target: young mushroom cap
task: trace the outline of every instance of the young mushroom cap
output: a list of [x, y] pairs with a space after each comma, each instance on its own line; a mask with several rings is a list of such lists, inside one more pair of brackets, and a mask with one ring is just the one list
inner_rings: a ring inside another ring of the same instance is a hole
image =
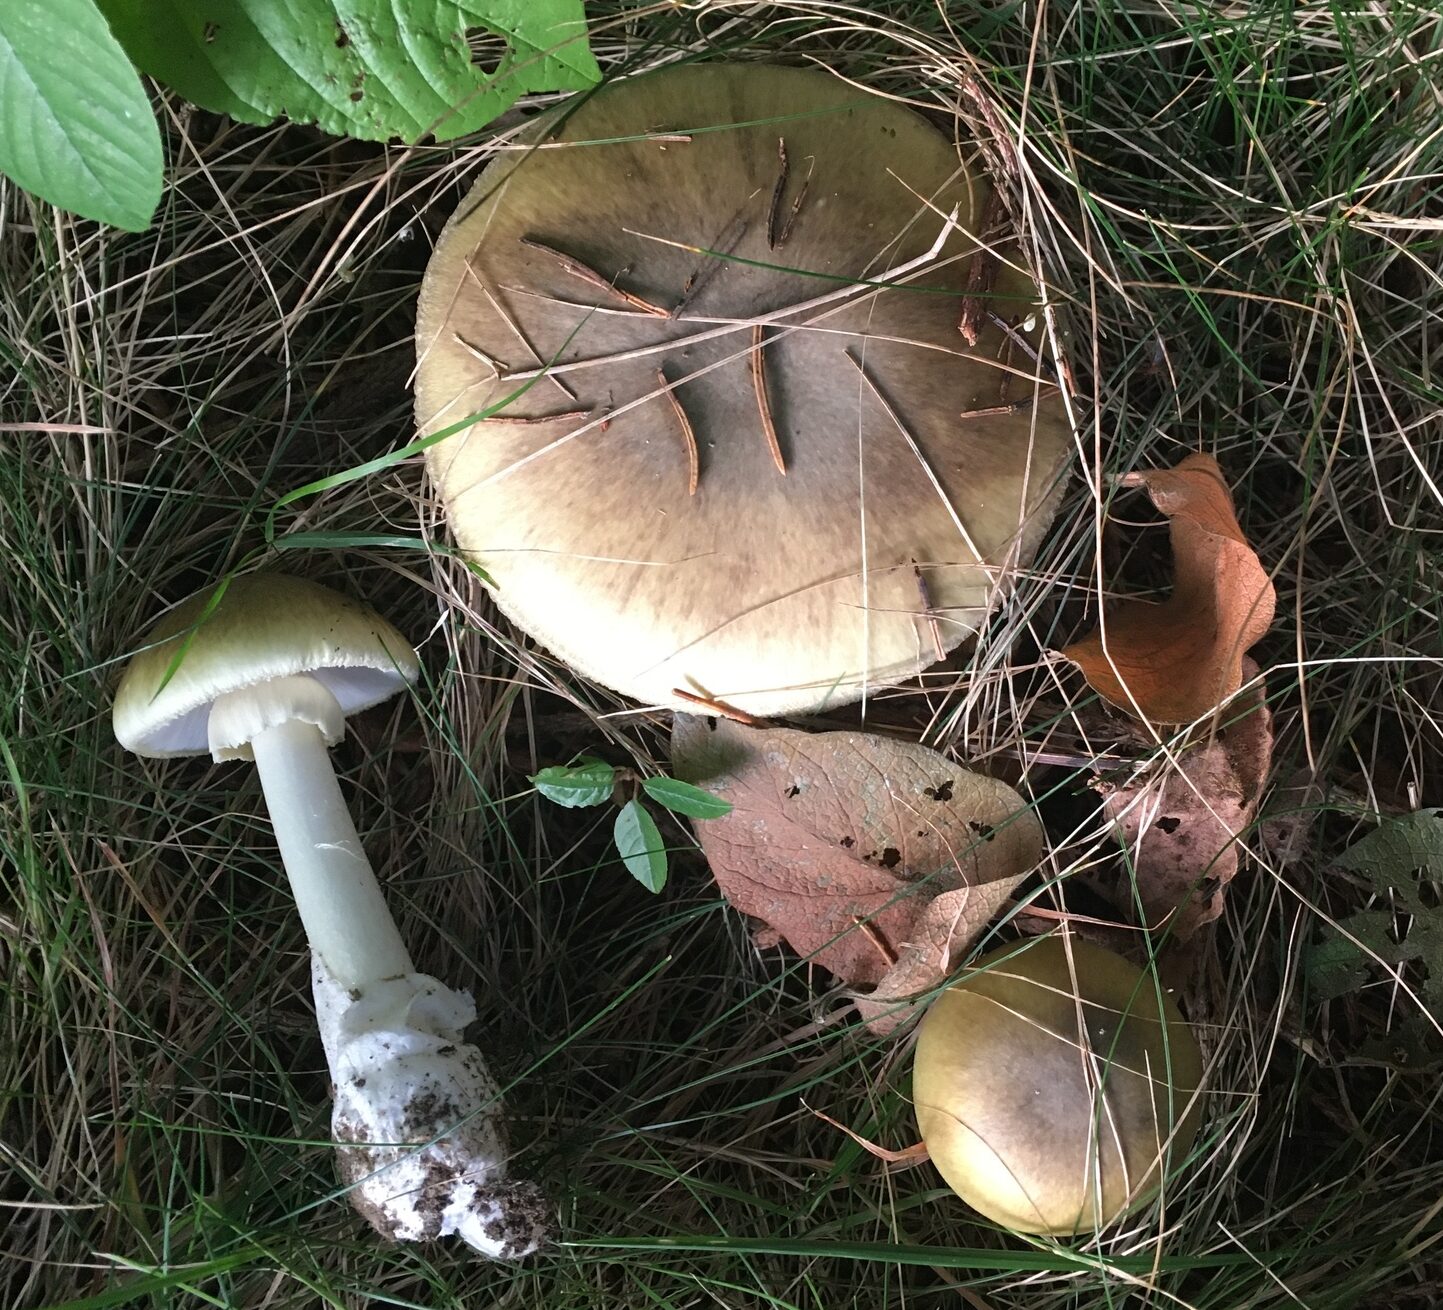
[[954, 1192], [985, 1216], [1016, 1231], [1066, 1235], [1103, 1227], [1159, 1187], [1162, 1172], [1186, 1158], [1199, 1124], [1202, 1059], [1195, 1037], [1171, 1000], [1158, 992], [1156, 980], [1112, 952], [1083, 941], [1051, 936], [994, 951], [932, 1004], [920, 1027], [914, 1063], [913, 1092], [918, 1123], [933, 1162]]
[[[1057, 501], [1070, 433], [1042, 349], [1036, 286], [1006, 250], [973, 345], [957, 329], [989, 186], [960, 161], [957, 145], [920, 116], [818, 71], [753, 65], [701, 65], [630, 78], [544, 117], [526, 136], [539, 149], [513, 152], [488, 167], [441, 237], [426, 273], [418, 309], [417, 423], [432, 435], [512, 396], [544, 360], [552, 370], [497, 413], [437, 443], [426, 455], [457, 540], [493, 577], [502, 611], [579, 671], [643, 702], [686, 708], [674, 689], [720, 699], [757, 714], [801, 712], [858, 698], [867, 688], [911, 676], [973, 633], [1038, 544]], [[768, 315], [757, 365], [755, 317]]]
[[[207, 614], [215, 589], [201, 591], [174, 608], [147, 634], [145, 645], [128, 664], [113, 703], [113, 728], [120, 745], [139, 755], [162, 759], [211, 752], [210, 708], [221, 697], [279, 679], [308, 676], [332, 694], [343, 718], [387, 700], [414, 681], [420, 669], [413, 648], [392, 625], [369, 608], [316, 583], [284, 575], [254, 574], [231, 579], [220, 602]], [[344, 724], [312, 710], [330, 746], [338, 741]], [[228, 746], [218, 758], [251, 758], [247, 744]]]

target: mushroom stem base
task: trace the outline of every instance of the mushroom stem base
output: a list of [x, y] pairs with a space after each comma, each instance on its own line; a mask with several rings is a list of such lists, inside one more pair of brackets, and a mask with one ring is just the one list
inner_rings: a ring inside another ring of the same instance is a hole
[[338, 983], [315, 954], [312, 973], [318, 1023], [333, 1082], [333, 1135], [337, 1143], [337, 1168], [356, 1208], [384, 1236], [392, 1240], [428, 1240], [455, 1234], [484, 1255], [499, 1259], [520, 1258], [537, 1249], [550, 1235], [549, 1207], [534, 1183], [508, 1179], [500, 1091], [475, 1046], [464, 1041], [464, 1029], [476, 1016], [470, 996], [419, 973], [372, 984], [359, 1000]]

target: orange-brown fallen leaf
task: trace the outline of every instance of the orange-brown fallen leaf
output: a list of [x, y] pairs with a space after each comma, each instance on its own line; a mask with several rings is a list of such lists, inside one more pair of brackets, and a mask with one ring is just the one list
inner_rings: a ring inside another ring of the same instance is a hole
[[1044, 853], [1042, 826], [1021, 797], [1004, 783], [966, 770], [918, 744], [854, 732], [805, 733], [786, 729], [756, 729], [723, 719], [676, 715], [672, 744], [673, 772], [733, 804], [729, 815], [697, 825], [698, 837], [720, 889], [735, 908], [763, 922], [762, 943], [784, 939], [796, 951], [865, 993], [854, 999], [873, 1030], [884, 1033], [910, 1016], [907, 999], [938, 984]]
[[[1251, 684], [1220, 711], [1221, 729], [1199, 744], [1179, 750], [1177, 763], [1164, 759], [1156, 770], [1123, 784], [1103, 783], [1104, 812], [1128, 850], [1132, 882], [1112, 892], [1119, 905], [1139, 903], [1146, 927], [1166, 927], [1176, 941], [1187, 942], [1201, 927], [1222, 915], [1226, 888], [1239, 868], [1240, 838], [1252, 822], [1272, 756], [1272, 725], [1260, 680]], [[1250, 679], [1257, 673], [1256, 665], [1247, 660], [1245, 668]]]
[[1110, 703], [1153, 724], [1183, 724], [1203, 718], [1240, 688], [1242, 656], [1266, 633], [1274, 617], [1275, 593], [1271, 581], [1238, 525], [1230, 492], [1213, 457], [1192, 453], [1172, 470], [1145, 470], [1124, 475], [1120, 485], [1146, 488], [1156, 508], [1169, 517], [1175, 576], [1172, 594], [1161, 604], [1128, 599], [1107, 607], [1104, 622], [1095, 632], [1060, 652], [1080, 669], [1089, 684]]

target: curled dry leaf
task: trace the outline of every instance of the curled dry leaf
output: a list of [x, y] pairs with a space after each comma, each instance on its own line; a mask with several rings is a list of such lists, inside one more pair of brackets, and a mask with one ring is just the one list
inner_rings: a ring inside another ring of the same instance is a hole
[[1192, 453], [1172, 470], [1147, 470], [1126, 474], [1120, 485], [1146, 488], [1156, 508], [1169, 517], [1175, 576], [1172, 594], [1162, 605], [1131, 599], [1108, 607], [1105, 624], [1085, 638], [1060, 653], [1079, 667], [1089, 685], [1109, 702], [1154, 724], [1181, 724], [1200, 719], [1240, 689], [1243, 654], [1264, 635], [1274, 619], [1275, 595], [1272, 583], [1238, 525], [1230, 492], [1214, 458]]
[[[1220, 712], [1221, 728], [1198, 745], [1182, 747], [1174, 760], [1164, 759], [1158, 769], [1123, 784], [1102, 783], [1105, 815], [1128, 849], [1136, 893], [1147, 927], [1166, 927], [1175, 939], [1185, 943], [1203, 926], [1222, 915], [1226, 887], [1239, 868], [1240, 838], [1253, 819], [1272, 756], [1272, 727], [1261, 681], [1254, 681]], [[1131, 886], [1113, 890], [1114, 899], [1123, 906], [1133, 902]], [[1244, 662], [1250, 680], [1257, 674], [1256, 664]]]
[[673, 771], [732, 804], [729, 815], [697, 825], [698, 838], [722, 892], [734, 907], [764, 923], [759, 941], [782, 940], [853, 987], [871, 989], [856, 1002], [874, 1031], [885, 1032], [910, 1016], [904, 1000], [937, 984], [1044, 854], [1042, 826], [1021, 797], [1002, 782], [973, 773], [914, 743], [847, 731], [818, 734], [748, 727], [728, 720], [676, 715], [672, 744]]

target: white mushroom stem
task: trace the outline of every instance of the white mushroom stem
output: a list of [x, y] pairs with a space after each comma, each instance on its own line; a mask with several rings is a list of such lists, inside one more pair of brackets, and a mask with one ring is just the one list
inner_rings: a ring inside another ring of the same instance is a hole
[[332, 1126], [340, 1173], [358, 1210], [384, 1235], [395, 1240], [423, 1240], [454, 1234], [493, 1258], [516, 1258], [536, 1250], [548, 1232], [547, 1206], [534, 1184], [505, 1180], [507, 1163], [499, 1091], [477, 1049], [463, 1038], [476, 1013], [470, 996], [417, 972], [389, 912], [339, 790], [327, 750], [344, 732], [344, 714], [328, 688], [310, 677], [282, 677], [219, 697], [210, 710], [209, 737], [215, 759], [254, 759], [292, 891], [312, 950], [312, 980], [319, 1027], [334, 1090]]
[[310, 945], [345, 988], [361, 988], [371, 980], [413, 973], [414, 964], [388, 911], [341, 794], [321, 732], [310, 723], [293, 720], [261, 732], [251, 741], [255, 761], [283, 862]]

